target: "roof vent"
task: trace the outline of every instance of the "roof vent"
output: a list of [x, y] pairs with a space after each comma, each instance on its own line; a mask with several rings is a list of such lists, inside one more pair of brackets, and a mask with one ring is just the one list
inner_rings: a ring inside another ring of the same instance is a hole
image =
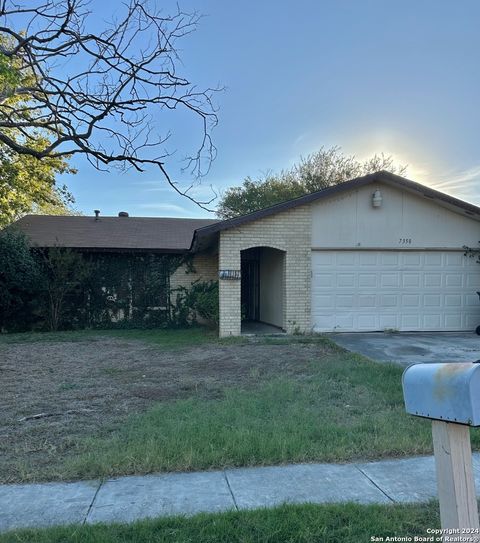
[[129, 217], [129, 213], [124, 211], [120, 211], [118, 214], [118, 217]]
[[99, 220], [100, 210], [94, 210], [95, 218], [95, 220]]

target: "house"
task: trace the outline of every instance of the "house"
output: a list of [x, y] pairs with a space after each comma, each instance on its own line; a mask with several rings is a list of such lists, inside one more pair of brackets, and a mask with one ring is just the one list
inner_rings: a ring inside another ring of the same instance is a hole
[[480, 304], [476, 291], [480, 289], [480, 266], [472, 259], [465, 256], [463, 246], [477, 247], [480, 239], [480, 208], [399, 176], [381, 171], [246, 215], [223, 221], [204, 221], [181, 219], [62, 217], [25, 217], [16, 223], [39, 245], [59, 243], [63, 245], [109, 251], [151, 251], [191, 255], [195, 273], [188, 274], [184, 264], [170, 278], [171, 284], [187, 285], [198, 278], [219, 280], [220, 336], [240, 335], [243, 320], [269, 323], [290, 333], [297, 331], [450, 331], [473, 330], [480, 322]]
[[171, 309], [181, 287], [189, 287], [194, 280], [200, 276], [205, 280], [217, 280], [217, 267], [208, 254], [194, 257], [200, 269], [193, 268], [189, 250], [194, 230], [217, 221], [202, 219], [151, 218], [129, 217], [127, 212], [120, 212], [117, 217], [102, 217], [97, 210], [94, 217], [72, 216], [26, 215], [13, 225], [26, 234], [32, 245], [41, 248], [65, 247], [82, 253], [90, 264], [89, 280], [83, 287], [69, 294], [65, 319], [72, 328], [92, 327], [129, 326], [170, 326], [176, 318]]

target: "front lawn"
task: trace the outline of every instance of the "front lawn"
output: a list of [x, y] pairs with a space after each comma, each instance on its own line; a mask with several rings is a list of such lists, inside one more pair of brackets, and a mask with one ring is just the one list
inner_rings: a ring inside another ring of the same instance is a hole
[[215, 331], [200, 327], [193, 327], [185, 329], [120, 329], [98, 330], [85, 330], [50, 332], [28, 332], [22, 333], [0, 334], [0, 346], [4, 345], [45, 342], [55, 342], [72, 343], [99, 339], [108, 337], [123, 340], [138, 340], [168, 348], [182, 348], [203, 343], [219, 341]]
[[427, 529], [439, 529], [438, 504], [432, 503], [411, 505], [365, 506], [353, 504], [331, 505], [287, 505], [273, 509], [198, 515], [190, 518], [176, 517], [144, 521], [129, 525], [86, 525], [11, 532], [0, 536], [0, 543], [210, 543], [351, 543], [370, 542], [372, 537], [401, 536], [427, 536]]
[[[263, 465], [299, 462], [342, 462], [431, 453], [430, 422], [407, 416], [404, 411], [401, 387], [402, 368], [392, 364], [380, 364], [340, 349], [322, 336], [298, 336], [221, 341], [200, 329], [184, 331], [132, 331], [86, 332], [40, 335], [3, 336], [0, 346], [0, 370], [2, 375], [0, 465], [0, 482], [22, 482], [48, 480], [69, 480], [163, 471], [217, 469], [225, 467]], [[472, 431], [473, 446], [480, 444], [478, 432]], [[41, 418], [28, 418], [41, 413]]]
[[63, 478], [89, 478], [148, 472], [199, 470], [236, 466], [266, 465], [299, 462], [338, 462], [417, 454], [431, 451], [430, 423], [413, 419], [404, 413], [400, 383], [402, 369], [393, 365], [381, 365], [352, 354], [323, 348], [320, 357], [302, 365], [298, 374], [286, 372], [263, 379], [259, 376], [249, 386], [224, 388], [218, 398], [208, 399], [195, 396], [171, 402], [160, 402], [141, 414], [130, 416], [121, 427], [107, 437], [85, 439], [80, 443], [78, 453], [64, 465]]

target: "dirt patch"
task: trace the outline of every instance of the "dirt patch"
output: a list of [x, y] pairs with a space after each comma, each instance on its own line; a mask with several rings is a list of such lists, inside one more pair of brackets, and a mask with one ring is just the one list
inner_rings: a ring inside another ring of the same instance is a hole
[[[274, 376], [308, 374], [309, 362], [321, 357], [328, 348], [321, 344], [286, 343], [275, 345], [255, 342], [227, 345], [213, 343], [179, 350], [165, 350], [140, 341], [128, 341], [112, 338], [98, 338], [85, 341], [24, 343], [0, 345], [0, 380], [3, 388], [0, 397], [0, 482], [32, 480], [64, 456], [74, 453], [77, 442], [81, 438], [114, 431], [127, 415], [145, 410], [156, 402], [172, 401], [193, 396], [214, 400], [221, 398], [226, 387], [250, 387]], [[28, 417], [45, 412], [49, 417], [20, 421], [24, 417]]]

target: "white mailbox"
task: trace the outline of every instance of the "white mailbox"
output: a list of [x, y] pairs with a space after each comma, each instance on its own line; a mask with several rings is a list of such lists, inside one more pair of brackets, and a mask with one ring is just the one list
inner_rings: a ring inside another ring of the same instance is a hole
[[434, 363], [428, 364], [422, 363], [409, 366], [404, 372], [402, 377], [405, 406], [408, 414], [449, 422], [473, 426], [480, 426], [480, 363]]

